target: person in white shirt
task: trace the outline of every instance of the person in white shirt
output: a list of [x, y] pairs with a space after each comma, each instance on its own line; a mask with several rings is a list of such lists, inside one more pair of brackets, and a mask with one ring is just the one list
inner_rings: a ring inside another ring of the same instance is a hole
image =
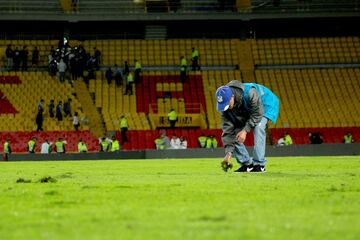
[[73, 118], [73, 125], [76, 131], [78, 131], [80, 124], [78, 116], [78, 112], [75, 112]]
[[180, 149], [187, 149], [187, 144], [188, 144], [186, 139], [182, 136], [180, 138]]
[[41, 154], [50, 154], [52, 149], [51, 147], [52, 143], [50, 143], [46, 138], [45, 142], [41, 145]]
[[169, 148], [172, 149], [179, 149], [180, 147], [180, 140], [176, 135], [175, 133], [174, 133], [172, 138], [170, 142], [171, 147]]

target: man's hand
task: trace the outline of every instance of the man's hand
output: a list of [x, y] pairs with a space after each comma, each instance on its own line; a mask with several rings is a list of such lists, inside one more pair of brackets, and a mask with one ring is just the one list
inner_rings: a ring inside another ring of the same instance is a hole
[[234, 166], [232, 164], [231, 161], [232, 154], [231, 153], [227, 153], [225, 157], [224, 156], [224, 160], [221, 163], [221, 165], [222, 169], [226, 172]]
[[240, 131], [236, 136], [236, 140], [240, 143], [244, 143], [246, 138], [247, 132], [244, 130]]

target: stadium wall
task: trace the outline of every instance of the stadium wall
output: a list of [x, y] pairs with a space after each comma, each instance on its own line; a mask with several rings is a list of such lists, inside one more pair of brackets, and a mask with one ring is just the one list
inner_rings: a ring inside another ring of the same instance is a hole
[[[75, 153], [63, 154], [56, 154], [54, 153], [49, 155], [45, 154], [13, 154], [9, 157], [9, 161], [54, 161], [59, 160], [63, 161], [70, 160], [119, 160], [142, 159], [152, 159], [197, 158], [220, 158], [224, 156], [224, 148], [218, 148], [216, 149], [198, 149], [176, 150], [160, 150], [132, 151], [123, 151], [116, 153], [93, 153], [79, 154]], [[360, 143], [355, 143], [353, 144], [333, 144], [311, 145], [297, 145], [277, 147], [271, 146], [267, 146], [266, 155], [269, 157], [302, 156], [343, 156], [360, 155]], [[248, 148], [250, 154], [252, 151], [252, 147]]]

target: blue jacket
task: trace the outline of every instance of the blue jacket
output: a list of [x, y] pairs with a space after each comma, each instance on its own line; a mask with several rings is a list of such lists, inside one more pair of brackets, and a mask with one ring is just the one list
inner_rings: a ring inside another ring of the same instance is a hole
[[[249, 100], [249, 92], [251, 88], [255, 88], [260, 96], [264, 109], [264, 116], [269, 119], [270, 119], [275, 125], [277, 120], [279, 112], [279, 100], [277, 96], [270, 90], [264, 86], [259, 84], [253, 83], [245, 83], [243, 84], [244, 88], [243, 102], [246, 107], [247, 107]], [[248, 110], [251, 111], [251, 109]]]

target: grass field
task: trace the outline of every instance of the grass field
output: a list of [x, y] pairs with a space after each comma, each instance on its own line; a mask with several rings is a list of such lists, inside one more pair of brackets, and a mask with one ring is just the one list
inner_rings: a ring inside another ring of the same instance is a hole
[[[220, 159], [155, 160], [107, 161], [35, 162], [0, 162], [0, 239], [164, 239], [354, 239], [359, 239], [360, 233], [360, 157], [321, 157], [297, 158], [269, 158], [268, 173], [223, 173], [220, 169]], [[50, 182], [43, 183], [39, 180], [46, 176], [51, 176]], [[20, 177], [26, 182], [17, 183]]]

